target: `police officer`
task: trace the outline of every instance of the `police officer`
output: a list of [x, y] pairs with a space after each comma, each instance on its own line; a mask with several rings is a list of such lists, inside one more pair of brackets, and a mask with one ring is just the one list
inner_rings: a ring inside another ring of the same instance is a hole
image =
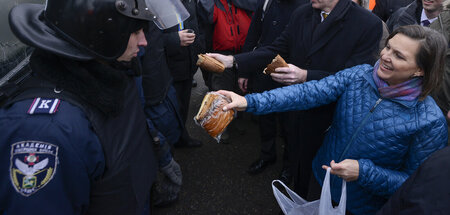
[[124, 0], [48, 0], [45, 6], [37, 4], [20, 4], [11, 10], [9, 18], [11, 30], [22, 42], [35, 48], [30, 59], [29, 67], [24, 67], [5, 84], [0, 89], [0, 154], [2, 158], [0, 166], [0, 213], [11, 214], [141, 214], [148, 208], [150, 191], [155, 176], [156, 166], [151, 141], [133, 77], [124, 71], [137, 71], [134, 61], [139, 48], [147, 45], [143, 31], [149, 20], [153, 20], [160, 28], [170, 27], [187, 18], [188, 14], [178, 1]]

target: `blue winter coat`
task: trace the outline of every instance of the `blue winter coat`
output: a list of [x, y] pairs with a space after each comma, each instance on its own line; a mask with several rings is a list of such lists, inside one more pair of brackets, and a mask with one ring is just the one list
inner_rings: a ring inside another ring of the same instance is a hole
[[[415, 100], [411, 102], [381, 98], [378, 92], [372, 77], [373, 66], [365, 65], [360, 65], [342, 71], [319, 81], [312, 81], [297, 85], [280, 88], [260, 94], [251, 94], [246, 96], [248, 106], [246, 111], [261, 114], [278, 111], [299, 110], [308, 109], [338, 101], [332, 125], [327, 134], [323, 144], [313, 160], [313, 171], [317, 180], [322, 184], [326, 171], [320, 167], [324, 164], [329, 165], [332, 160], [339, 162], [345, 159], [356, 159], [359, 163], [359, 176], [357, 180], [347, 184], [347, 210], [355, 214], [371, 214], [375, 213], [419, 165], [433, 152], [444, 147], [447, 142], [447, 126], [444, 116], [431, 97], [427, 97], [422, 101]], [[332, 197], [334, 201], [339, 202], [341, 186], [341, 180], [335, 176], [331, 176]]]

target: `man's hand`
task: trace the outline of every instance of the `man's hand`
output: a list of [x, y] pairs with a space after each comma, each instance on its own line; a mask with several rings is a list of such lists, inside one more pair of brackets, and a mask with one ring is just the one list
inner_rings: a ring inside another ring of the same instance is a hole
[[[359, 164], [357, 160], [349, 159], [345, 159], [339, 163], [335, 163], [334, 159], [330, 162], [331, 172], [329, 173], [336, 175], [341, 178], [348, 182], [354, 181], [358, 179], [359, 175]], [[325, 165], [322, 165], [322, 168], [326, 170], [329, 167]]]
[[247, 88], [248, 80], [247, 78], [238, 78], [238, 81], [239, 87], [243, 93], [246, 93], [247, 92]]
[[223, 63], [226, 69], [227, 68], [231, 68], [233, 67], [233, 63], [234, 59], [232, 55], [225, 55], [214, 53], [207, 53], [206, 55], [215, 59]]
[[182, 174], [181, 169], [179, 165], [176, 161], [172, 159], [169, 163], [169, 164], [165, 166], [160, 168], [160, 171], [168, 178], [174, 183], [178, 185], [182, 185]]
[[290, 67], [282, 67], [275, 69], [276, 73], [271, 73], [270, 76], [271, 74], [273, 80], [283, 84], [285, 85], [289, 85], [301, 83], [305, 82], [307, 77], [307, 70], [300, 69], [300, 68], [294, 65], [290, 64], [287, 65]]
[[247, 107], [247, 100], [245, 99], [246, 98], [230, 91], [220, 90], [216, 92], [225, 96], [231, 100], [232, 102], [228, 104], [223, 107], [223, 111], [227, 111], [234, 108], [235, 110], [240, 111], [244, 111]]
[[178, 33], [180, 40], [180, 45], [183, 46], [188, 46], [194, 42], [195, 40], [195, 33], [188, 33], [188, 30], [186, 29], [184, 30], [178, 32]]

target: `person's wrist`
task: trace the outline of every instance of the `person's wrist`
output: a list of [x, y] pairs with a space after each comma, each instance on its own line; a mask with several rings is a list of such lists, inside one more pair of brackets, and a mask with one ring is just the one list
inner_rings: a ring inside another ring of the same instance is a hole
[[227, 56], [226, 61], [223, 63], [226, 65], [223, 65], [227, 68], [232, 68], [233, 66], [234, 56]]
[[302, 79], [300, 83], [303, 83], [307, 81], [308, 70], [304, 70], [305, 72], [304, 71], [305, 74]]
[[237, 69], [238, 67], [237, 63], [234, 56], [232, 56], [232, 67], [233, 69]]

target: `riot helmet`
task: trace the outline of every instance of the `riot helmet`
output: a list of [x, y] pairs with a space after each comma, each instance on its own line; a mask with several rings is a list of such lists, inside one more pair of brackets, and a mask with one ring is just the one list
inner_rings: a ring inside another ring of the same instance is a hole
[[32, 4], [19, 4], [11, 10], [9, 17], [10, 27], [14, 34], [23, 42], [31, 46], [43, 49], [56, 54], [78, 60], [89, 60], [95, 58], [100, 58], [106, 60], [116, 60], [126, 49], [130, 34], [148, 25], [147, 21], [153, 21], [162, 29], [170, 27], [188, 18], [189, 14], [179, 0], [56, 0], [47, 0], [46, 5]]

